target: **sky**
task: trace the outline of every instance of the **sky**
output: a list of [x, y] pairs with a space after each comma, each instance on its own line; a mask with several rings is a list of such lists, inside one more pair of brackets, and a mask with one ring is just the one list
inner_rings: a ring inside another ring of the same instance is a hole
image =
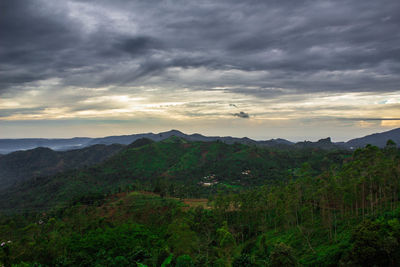
[[174, 128], [190, 134], [245, 136], [256, 139], [285, 138], [292, 141], [316, 140], [330, 136], [335, 141], [345, 141], [355, 137], [400, 127], [400, 0], [352, 0], [312, 1], [290, 0], [285, 1], [185, 0], [166, 1], [140, 0], [99, 0], [95, 1], [73, 0], [0, 0], [0, 138], [103, 136], [166, 131]]

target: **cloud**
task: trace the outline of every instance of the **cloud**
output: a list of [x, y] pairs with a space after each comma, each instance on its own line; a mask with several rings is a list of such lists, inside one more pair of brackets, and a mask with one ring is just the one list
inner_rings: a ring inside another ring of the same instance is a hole
[[57, 77], [67, 84], [90, 87], [95, 86], [111, 86], [115, 84], [147, 84], [154, 76], [158, 76], [156, 84], [174, 83], [175, 87], [200, 86], [205, 84], [195, 84], [178, 79], [172, 82], [164, 71], [173, 68], [180, 68], [184, 71], [193, 68], [205, 68], [217, 74], [231, 70], [241, 71], [246, 76], [251, 77], [253, 73], [262, 71], [269, 74], [252, 82], [233, 77], [223, 81], [206, 78], [205, 85], [238, 84], [245, 90], [249, 86], [264, 88], [285, 88], [305, 92], [391, 91], [398, 90], [400, 61], [399, 37], [398, 33], [400, 4], [394, 0], [382, 2], [357, 0], [349, 1], [325, 1], [316, 3], [312, 1], [300, 1], [289, 4], [270, 1], [247, 4], [241, 2], [221, 1], [182, 2], [178, 1], [157, 4], [141, 1], [130, 2], [122, 1], [98, 1], [94, 4], [88, 1], [39, 1], [36, 6], [25, 1], [17, 0], [1, 3], [5, 14], [0, 19], [2, 38], [0, 64], [2, 74], [0, 80], [2, 90], [21, 90], [12, 86]]
[[361, 118], [356, 117], [352, 118], [337, 118], [341, 120], [358, 121], [400, 121], [400, 118]]
[[[7, 119], [38, 114], [44, 119], [58, 107], [69, 116], [117, 116], [121, 113], [139, 114], [139, 110], [144, 110], [156, 117], [165, 114], [181, 119], [188, 117], [231, 118], [230, 109], [240, 107], [258, 118], [297, 118], [311, 114], [315, 117], [350, 117], [354, 114], [367, 118], [379, 111], [379, 117], [398, 116], [395, 106], [375, 107], [374, 99], [392, 99], [397, 103], [400, 80], [400, 45], [400, 1], [394, 0], [259, 1], [249, 3], [241, 1], [152, 1], [106, 1], [68, 0], [62, 1], [42, 0], [32, 1], [14, 0], [0, 2], [3, 13], [0, 17], [0, 90], [1, 118]], [[196, 102], [209, 103], [204, 108], [189, 105]], [[116, 100], [115, 96], [128, 96], [128, 102]], [[233, 115], [242, 118], [249, 118], [248, 112]], [[335, 96], [351, 96], [349, 101]], [[93, 102], [100, 97], [105, 97], [103, 102]], [[366, 93], [370, 98], [362, 98]], [[143, 97], [140, 101], [133, 99]]]
[[150, 52], [155, 49], [160, 48], [162, 47], [161, 42], [160, 42], [154, 38], [153, 38], [146, 36], [137, 36], [133, 37], [127, 38], [124, 40], [118, 40], [114, 48], [118, 50], [120, 50], [129, 54], [132, 56], [138, 56], [143, 55]]
[[244, 118], [246, 119], [250, 117], [248, 113], [241, 111], [239, 113], [235, 113], [232, 115], [240, 118]]

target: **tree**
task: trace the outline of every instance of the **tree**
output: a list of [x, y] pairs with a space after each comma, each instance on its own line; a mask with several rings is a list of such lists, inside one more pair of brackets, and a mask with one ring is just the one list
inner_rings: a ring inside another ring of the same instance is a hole
[[176, 219], [169, 225], [168, 229], [168, 233], [170, 236], [167, 241], [170, 247], [172, 248], [175, 255], [182, 255], [186, 254], [190, 255], [194, 255], [194, 254], [198, 247], [198, 239], [196, 233], [190, 229], [189, 225], [183, 220]]
[[219, 257], [223, 258], [224, 259], [228, 262], [232, 261], [231, 260], [232, 252], [235, 248], [236, 244], [235, 240], [233, 236], [229, 231], [228, 226], [226, 221], [224, 221], [222, 227], [218, 228], [217, 231], [218, 251]]
[[396, 239], [386, 234], [384, 230], [384, 226], [381, 222], [373, 221], [367, 219], [360, 223], [354, 231], [352, 237], [353, 245], [350, 254], [350, 262], [354, 264], [359, 264], [363, 266], [393, 266], [392, 261], [392, 255], [398, 248], [398, 244]]
[[4, 267], [11, 267], [10, 256], [10, 246], [9, 248], [10, 243], [8, 242], [2, 242], [1, 245], [0, 245], [3, 252], [3, 254], [1, 258], [0, 258], [4, 265]]
[[387, 139], [386, 147], [396, 147], [396, 144], [393, 140], [389, 139], [388, 141]]
[[270, 257], [270, 265], [278, 267], [279, 266], [296, 266], [297, 262], [294, 256], [293, 255], [292, 248], [289, 246], [283, 243], [277, 243], [275, 246], [274, 250], [271, 252]]
[[193, 267], [194, 265], [192, 258], [188, 255], [182, 255], [178, 257], [176, 261], [176, 267]]

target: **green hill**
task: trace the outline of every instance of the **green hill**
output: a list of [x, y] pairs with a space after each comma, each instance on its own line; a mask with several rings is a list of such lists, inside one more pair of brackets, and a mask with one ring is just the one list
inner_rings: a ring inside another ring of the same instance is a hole
[[14, 152], [0, 157], [0, 189], [4, 189], [15, 184], [29, 180], [35, 177], [53, 175], [59, 172], [69, 170], [76, 169], [99, 163], [110, 157], [120, 151], [125, 146], [113, 144], [115, 145], [96, 145], [80, 149], [65, 151], [55, 151], [48, 148], [41, 147], [30, 150]]
[[[133, 191], [104, 195], [88, 195], [65, 206], [44, 212], [40, 209], [31, 208], [12, 215], [0, 215], [0, 263], [6, 266], [77, 266], [369, 266], [397, 266], [400, 261], [400, 151], [394, 145], [381, 149], [371, 146], [357, 150], [340, 165], [331, 163], [318, 174], [312, 164], [324, 162], [316, 159], [332, 158], [331, 154], [324, 155], [317, 151], [302, 151], [309, 158], [289, 181], [247, 188], [237, 192], [220, 192], [211, 196], [208, 205], [188, 206], [184, 204], [197, 202], [162, 196], [153, 193]], [[254, 148], [245, 146], [227, 146], [216, 143], [205, 146], [201, 143], [188, 143], [180, 139], [172, 139], [163, 143], [150, 143], [126, 149], [107, 162], [96, 167], [99, 174], [106, 167], [117, 167], [114, 162], [125, 158], [140, 159], [138, 153], [149, 155], [141, 160], [146, 163], [153, 156], [164, 155], [164, 159], [168, 159], [172, 149], [181, 156], [173, 162], [193, 163], [192, 159], [179, 160], [186, 154], [203, 155], [205, 147], [212, 158], [239, 158], [243, 160], [253, 155]], [[298, 156], [281, 151], [273, 156], [281, 160], [287, 156], [293, 159]], [[162, 164], [157, 160], [152, 166], [167, 167], [175, 168], [176, 164]], [[80, 177], [70, 174], [69, 179], [78, 181]], [[201, 150], [195, 153], [187, 145], [191, 145]], [[61, 188], [67, 185], [59, 183]]]
[[194, 197], [207, 196], [213, 193], [223, 191], [236, 191], [265, 184], [280, 183], [296, 177], [304, 163], [309, 162], [311, 174], [318, 174], [333, 164], [340, 164], [345, 157], [350, 155], [348, 151], [332, 151], [315, 149], [291, 150], [281, 150], [237, 144], [230, 145], [220, 142], [189, 142], [179, 137], [172, 137], [160, 142], [153, 142], [149, 140], [138, 140], [99, 165], [57, 174], [49, 177], [36, 177], [21, 184], [0, 192], [0, 208], [4, 209], [15, 208], [46, 208], [78, 199], [88, 194], [102, 194], [135, 188], [139, 189], [154, 190], [164, 195], [171, 195], [181, 197]]

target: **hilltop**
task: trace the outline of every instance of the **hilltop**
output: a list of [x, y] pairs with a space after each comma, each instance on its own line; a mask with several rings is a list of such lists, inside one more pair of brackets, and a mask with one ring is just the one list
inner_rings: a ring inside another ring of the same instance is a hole
[[13, 152], [0, 157], [0, 189], [6, 188], [14, 184], [26, 181], [36, 177], [52, 175], [62, 171], [71, 170], [93, 165], [101, 162], [120, 151], [125, 146], [117, 144], [111, 145], [96, 145], [80, 149], [65, 151], [54, 151], [48, 148], [41, 147], [30, 150]]

